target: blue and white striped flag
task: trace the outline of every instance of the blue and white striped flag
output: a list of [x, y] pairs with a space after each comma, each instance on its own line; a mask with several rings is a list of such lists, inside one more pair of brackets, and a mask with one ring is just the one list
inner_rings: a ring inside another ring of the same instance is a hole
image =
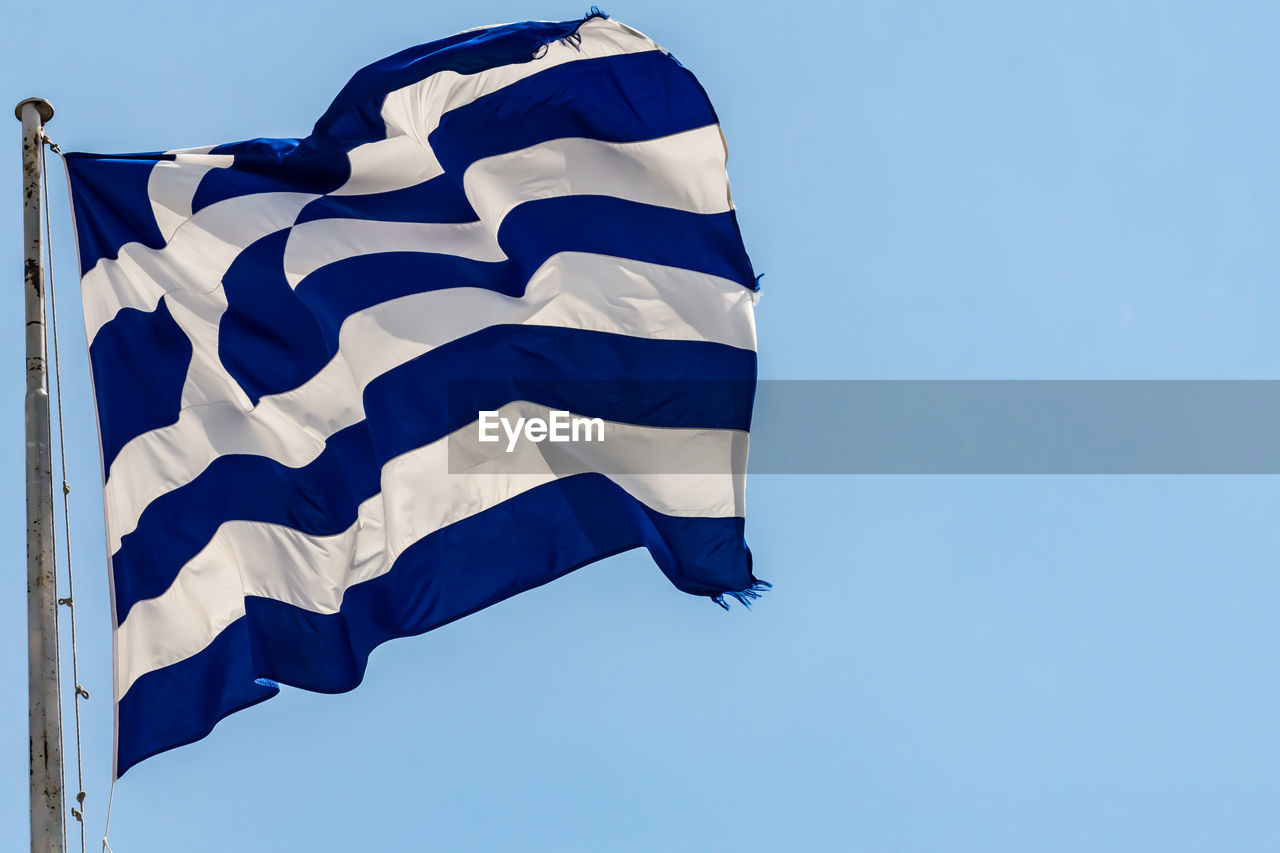
[[[725, 170], [726, 150], [713, 108], [696, 79], [652, 40], [616, 21], [595, 14], [582, 21], [523, 23], [469, 31], [397, 54], [357, 72], [305, 139], [264, 139], [156, 154], [68, 156], [104, 469], [106, 521], [113, 584], [117, 775], [148, 756], [203, 737], [226, 715], [271, 697], [282, 683], [326, 693], [358, 685], [372, 649], [388, 639], [422, 633], [609, 555], [644, 546], [675, 586], [692, 594], [746, 601], [760, 589], [744, 539], [743, 482], [756, 367], [753, 301], [757, 284], [739, 235]], [[553, 445], [531, 430], [485, 443], [482, 427], [537, 417], [599, 419], [603, 440]]]

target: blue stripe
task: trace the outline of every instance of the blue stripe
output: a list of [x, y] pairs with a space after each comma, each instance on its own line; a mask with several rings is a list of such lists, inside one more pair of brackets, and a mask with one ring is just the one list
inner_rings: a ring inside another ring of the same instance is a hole
[[125, 307], [94, 339], [89, 349], [100, 428], [104, 470], [108, 470], [121, 448], [137, 435], [177, 422], [180, 413], [182, 392], [193, 351], [190, 339], [173, 318], [167, 306], [167, 298], [162, 297], [154, 311], [147, 312]]
[[321, 454], [307, 466], [292, 468], [262, 456], [226, 455], [218, 458], [192, 482], [156, 498], [142, 512], [136, 529], [123, 537], [112, 562], [118, 623], [123, 622], [134, 603], [163, 594], [184, 564], [202, 550], [222, 523], [232, 520], [271, 522], [316, 535], [335, 535], [353, 524], [359, 504], [380, 491], [380, 467], [400, 454], [436, 440], [475, 420], [479, 409], [496, 409], [513, 399], [524, 399], [587, 416], [648, 426], [748, 429], [755, 378], [755, 353], [718, 344], [682, 341], [655, 341], [580, 330], [530, 326], [496, 326], [446, 344], [376, 379], [365, 391], [366, 420], [331, 436]]
[[[332, 263], [308, 275], [294, 291], [318, 323], [330, 353], [336, 350], [341, 323], [353, 313], [403, 296], [457, 287], [478, 287], [516, 297], [523, 296], [528, 279], [553, 255], [563, 252], [585, 252], [680, 268], [718, 276], [756, 290], [755, 275], [741, 243], [733, 213], [698, 214], [602, 196], [570, 196], [527, 202], [510, 211], [499, 229], [498, 243], [510, 260], [490, 263], [446, 254], [402, 252], [359, 255]], [[324, 365], [313, 365], [316, 372]]]
[[192, 212], [196, 213], [212, 204], [226, 199], [267, 192], [329, 193], [344, 184], [350, 176], [350, 164], [346, 147], [336, 146], [329, 140], [310, 138], [300, 140], [262, 138], [217, 147], [210, 153], [234, 155], [232, 167], [209, 170], [201, 180], [192, 198]]
[[477, 221], [477, 216], [459, 182], [451, 175], [441, 175], [413, 186], [391, 191], [358, 195], [325, 196], [306, 205], [297, 216], [295, 224], [327, 219], [344, 218], [389, 222], [418, 222], [461, 223]]
[[[587, 474], [550, 483], [434, 533], [405, 550], [387, 574], [349, 589], [337, 614], [323, 615], [257, 596], [246, 598], [246, 616], [223, 631], [210, 647], [183, 662], [141, 676], [119, 703], [118, 771], [122, 773], [147, 756], [205, 737], [222, 717], [274, 694], [275, 689], [255, 682], [260, 677], [318, 692], [342, 692], [355, 688], [363, 678], [370, 651], [387, 640], [423, 633], [554, 579], [591, 562], [636, 547], [644, 546], [676, 587], [699, 596], [749, 589], [755, 581], [740, 519], [676, 518], [653, 512], [603, 476]], [[476, 566], [502, 566], [502, 572], [477, 572]]]
[[756, 375], [756, 353], [712, 342], [652, 340], [584, 330], [535, 326], [495, 326], [453, 341], [378, 377], [365, 388], [363, 403], [380, 465], [476, 421], [478, 411], [494, 410], [513, 400], [525, 400], [591, 417], [651, 427], [749, 430]]
[[611, 142], [630, 142], [657, 138], [717, 123], [716, 117], [704, 92], [690, 73], [665, 54], [653, 51], [577, 61], [557, 66], [503, 88], [444, 114], [429, 138], [431, 148], [446, 171], [459, 175], [479, 159], [515, 151], [556, 138], [583, 138]]
[[[282, 229], [259, 240], [238, 254], [222, 278], [227, 307], [218, 324], [218, 356], [222, 365], [256, 406], [262, 396], [297, 388], [310, 379], [331, 360], [337, 348], [327, 342], [314, 315], [292, 290], [284, 272], [283, 260], [290, 229]], [[109, 422], [112, 413], [99, 416]]]
[[504, 220], [497, 239], [507, 256], [525, 263], [540, 262], [550, 255], [547, 246], [556, 246], [556, 250], [604, 254], [671, 266], [722, 277], [755, 291], [755, 275], [743, 245], [734, 213], [700, 214], [606, 196], [566, 196], [529, 202], [516, 207]]
[[378, 492], [380, 467], [374, 460], [367, 425], [363, 422], [331, 435], [321, 456], [297, 470], [261, 456], [229, 455], [219, 456], [192, 482], [151, 501], [141, 515], [136, 529], [122, 537], [120, 547], [111, 559], [117, 622], [123, 622], [135, 602], [158, 596], [167, 589], [183, 565], [206, 546], [220, 525], [229, 520], [275, 522], [316, 536], [339, 533], [354, 521], [359, 503]]

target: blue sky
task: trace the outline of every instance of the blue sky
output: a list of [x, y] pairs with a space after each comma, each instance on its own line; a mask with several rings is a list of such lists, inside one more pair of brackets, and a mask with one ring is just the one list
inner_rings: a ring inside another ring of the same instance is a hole
[[[389, 644], [374, 653], [365, 685], [342, 697], [290, 692], [226, 721], [205, 741], [142, 763], [118, 785], [111, 834], [114, 850], [1080, 850], [1274, 849], [1280, 845], [1280, 690], [1276, 685], [1280, 482], [1268, 477], [765, 477], [750, 482], [748, 532], [759, 574], [777, 587], [749, 614], [676, 593], [643, 553], [619, 556], [422, 637]], [[1274, 378], [1280, 371], [1275, 245], [1280, 199], [1274, 37], [1280, 15], [1270, 4], [1081, 3], [1063, 4], [678, 3], [633, 1], [604, 9], [665, 45], [700, 77], [716, 105], [731, 148], [730, 172], [745, 238], [765, 288], [758, 315], [764, 378]], [[0, 76], [9, 101], [40, 93], [59, 110], [48, 131], [67, 150], [152, 150], [305, 133], [356, 68], [404, 47], [488, 22], [580, 16], [582, 6], [477, 0], [449, 5], [364, 2], [25, 4], [12, 8]], [[97, 450], [62, 173], [53, 167], [55, 262], [63, 328], [78, 600], [91, 846], [101, 831], [111, 752], [109, 628]], [[0, 176], [11, 333], [0, 336], [0, 483], [0, 537], [12, 555], [0, 612], [0, 838], [18, 850], [27, 833], [18, 122], [10, 124], [10, 165]]]

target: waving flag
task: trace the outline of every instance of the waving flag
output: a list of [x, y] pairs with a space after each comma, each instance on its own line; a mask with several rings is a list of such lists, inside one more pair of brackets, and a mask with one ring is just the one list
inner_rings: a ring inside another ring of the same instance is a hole
[[[361, 681], [370, 650], [388, 639], [421, 633], [620, 551], [645, 546], [675, 587], [692, 594], [746, 601], [759, 591], [744, 538], [743, 479], [755, 375], [754, 276], [739, 235], [725, 171], [726, 151], [713, 109], [696, 78], [648, 38], [616, 21], [595, 14], [582, 21], [516, 24], [469, 31], [397, 54], [357, 72], [305, 139], [261, 139], [164, 154], [68, 155], [102, 452], [114, 612], [117, 774], [155, 753], [204, 737], [223, 716], [275, 695], [279, 682], [324, 693], [350, 690]], [[521, 424], [582, 419], [602, 437], [557, 446]]]

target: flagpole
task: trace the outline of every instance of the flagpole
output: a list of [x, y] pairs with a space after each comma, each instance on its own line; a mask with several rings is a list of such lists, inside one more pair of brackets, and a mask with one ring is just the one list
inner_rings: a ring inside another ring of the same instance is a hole
[[53, 117], [53, 107], [43, 99], [29, 98], [18, 103], [15, 113], [22, 123], [25, 328], [26, 332], [26, 397], [25, 420], [26, 442], [30, 785], [30, 828], [32, 853], [63, 853], [63, 780], [59, 701], [56, 594], [54, 586], [52, 480], [50, 418], [46, 363], [44, 272], [42, 265], [43, 242], [41, 229], [43, 124]]

